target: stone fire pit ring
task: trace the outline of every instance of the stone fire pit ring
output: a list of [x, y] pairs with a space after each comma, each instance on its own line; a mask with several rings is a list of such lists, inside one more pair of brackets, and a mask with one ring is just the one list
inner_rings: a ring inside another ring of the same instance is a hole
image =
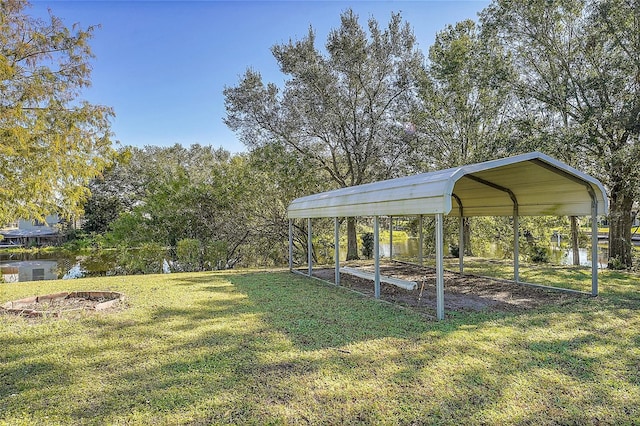
[[37, 296], [33, 296], [13, 301], [8, 302], [0, 306], [0, 309], [13, 314], [29, 317], [39, 317], [50, 316], [57, 317], [64, 313], [86, 310], [95, 311], [102, 311], [114, 307], [125, 298], [123, 293], [108, 291], [75, 291], [73, 292], [63, 292]]

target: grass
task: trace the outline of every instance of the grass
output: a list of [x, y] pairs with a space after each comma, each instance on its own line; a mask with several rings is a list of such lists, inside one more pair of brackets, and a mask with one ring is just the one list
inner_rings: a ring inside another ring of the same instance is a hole
[[[640, 298], [638, 276], [611, 272], [602, 273], [600, 298], [579, 298], [562, 306], [549, 306], [524, 313], [460, 313], [443, 322], [431, 322], [414, 313], [358, 296], [353, 293], [285, 272], [246, 272], [135, 276], [0, 285], [0, 302], [63, 290], [95, 289], [121, 291], [128, 295], [128, 307], [118, 312], [33, 321], [0, 314], [0, 424], [304, 424], [640, 424]], [[554, 280], [583, 279], [574, 272], [549, 271]]]
[[[640, 233], [640, 226], [635, 226], [631, 228], [631, 234], [636, 234]], [[609, 231], [609, 227], [598, 227], [598, 232], [601, 233], [608, 233]]]

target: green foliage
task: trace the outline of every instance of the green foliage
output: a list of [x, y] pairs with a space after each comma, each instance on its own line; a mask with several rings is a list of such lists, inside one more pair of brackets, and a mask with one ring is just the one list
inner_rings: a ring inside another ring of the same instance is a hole
[[182, 239], [177, 242], [176, 249], [176, 257], [180, 270], [187, 272], [200, 271], [202, 268], [202, 264], [203, 252], [200, 240], [194, 239]]
[[68, 251], [75, 252], [79, 252], [84, 251], [90, 249], [94, 244], [94, 240], [90, 237], [86, 235], [67, 240], [62, 246], [63, 249]]
[[[127, 162], [118, 165], [117, 174], [112, 182], [103, 189], [108, 193], [120, 179], [130, 180], [126, 187], [132, 188], [124, 205], [128, 206], [121, 212], [116, 220], [110, 223], [106, 239], [112, 245], [135, 246], [146, 243], [155, 243], [164, 246], [175, 246], [181, 240], [197, 240], [202, 247], [211, 241], [224, 241], [234, 249], [227, 252], [229, 256], [223, 263], [233, 265], [241, 259], [240, 246], [253, 231], [251, 217], [254, 213], [252, 195], [257, 194], [246, 160], [241, 156], [232, 157], [225, 151], [194, 145], [187, 149], [177, 145], [169, 148], [148, 147], [143, 150], [131, 150]], [[184, 267], [188, 269], [200, 268], [201, 262], [189, 259]]]
[[505, 143], [512, 129], [506, 113], [510, 107], [511, 95], [508, 82], [515, 77], [512, 65], [505, 57], [501, 46], [484, 36], [480, 27], [469, 19], [453, 25], [448, 25], [436, 35], [436, 40], [429, 50], [429, 61], [424, 71], [419, 77], [419, 102], [414, 109], [414, 120], [417, 125], [418, 152], [410, 161], [420, 169], [443, 169], [505, 156], [513, 152], [511, 144]]
[[528, 255], [531, 262], [538, 263], [548, 263], [550, 259], [549, 253], [549, 249], [536, 244], [533, 244], [528, 247]]
[[[92, 180], [89, 184], [90, 196], [84, 206], [84, 222], [82, 227], [85, 232], [103, 234], [108, 230], [110, 224], [116, 220], [120, 214], [131, 211], [135, 203], [139, 201], [144, 195], [146, 179], [140, 164], [143, 160], [140, 150], [132, 148], [123, 148], [116, 155], [113, 163], [105, 169], [103, 173]], [[134, 156], [136, 162], [132, 163]]]
[[[197, 145], [185, 148], [178, 145], [166, 148], [150, 147], [143, 149], [132, 148], [122, 152], [122, 159], [104, 174], [104, 179], [93, 181], [94, 194], [91, 213], [94, 218], [93, 226], [114, 213], [118, 217], [109, 223], [104, 241], [107, 246], [115, 247], [122, 245], [132, 247], [151, 242], [175, 248], [178, 241], [186, 239], [199, 241], [205, 253], [199, 265], [207, 269], [231, 268], [237, 265], [283, 265], [287, 259], [288, 221], [286, 217], [286, 208], [291, 199], [308, 193], [327, 184], [310, 166], [309, 162], [301, 160], [280, 146], [273, 144], [246, 154], [231, 155], [225, 151]], [[293, 242], [300, 247], [306, 247], [306, 228], [296, 225]], [[109, 202], [114, 196], [117, 200], [117, 209]]]
[[204, 260], [205, 264], [209, 269], [214, 270], [227, 269], [228, 250], [227, 243], [223, 241], [212, 241], [205, 246], [204, 253]]
[[126, 275], [135, 274], [150, 274], [162, 272], [162, 268], [163, 260], [167, 258], [167, 252], [166, 248], [156, 243], [145, 243], [136, 248], [120, 247], [116, 255], [117, 273]]
[[[413, 101], [415, 89], [415, 74], [421, 69], [423, 57], [416, 47], [415, 37], [409, 25], [403, 22], [399, 14], [392, 14], [387, 27], [383, 30], [374, 18], [368, 19], [368, 32], [360, 23], [357, 15], [350, 9], [341, 14], [341, 26], [329, 33], [324, 51], [317, 48], [315, 31], [310, 27], [308, 35], [300, 40], [274, 45], [271, 50], [282, 72], [288, 77], [282, 89], [273, 83], [264, 84], [259, 71], [248, 69], [237, 86], [224, 88], [226, 115], [225, 122], [248, 148], [252, 150], [273, 144], [282, 145], [288, 152], [313, 165], [313, 169], [336, 187], [346, 187], [391, 177], [405, 167], [406, 159], [411, 150], [407, 148], [404, 124], [409, 121], [408, 105]], [[349, 227], [347, 233], [349, 241], [347, 258], [357, 258], [357, 243], [355, 227]]]
[[114, 112], [109, 108], [85, 102], [79, 97], [82, 89], [90, 85], [92, 53], [89, 44], [94, 28], [66, 27], [62, 20], [51, 14], [45, 21], [27, 15], [28, 2], [20, 0], [0, 1], [0, 189], [0, 225], [22, 217], [42, 218], [46, 215], [56, 213], [66, 217], [79, 214], [88, 192], [85, 185], [102, 170], [109, 161], [113, 153], [109, 122]]
[[371, 259], [374, 253], [374, 234], [369, 232], [364, 234], [363, 234], [361, 238], [362, 240], [362, 253], [367, 259]]
[[637, 78], [640, 73], [640, 45], [636, 35], [640, 33], [640, 7], [638, 2], [622, 0], [590, 1], [565, 0], [550, 2], [543, 0], [494, 1], [482, 14], [483, 29], [507, 51], [520, 76], [511, 85], [519, 100], [514, 106], [520, 119], [519, 139], [529, 139], [533, 144], [527, 148], [543, 150], [599, 178], [610, 191], [611, 257], [617, 257], [627, 267], [631, 266], [631, 243], [630, 234], [633, 200], [638, 198], [640, 183], [640, 86]]
[[627, 266], [617, 257], [610, 257], [608, 263], [608, 268], [612, 270], [622, 270], [627, 269]]

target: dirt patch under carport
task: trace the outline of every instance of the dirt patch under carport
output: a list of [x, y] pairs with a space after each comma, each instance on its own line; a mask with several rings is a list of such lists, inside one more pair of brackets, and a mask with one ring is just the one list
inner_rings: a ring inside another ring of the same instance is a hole
[[[587, 296], [575, 293], [569, 293], [524, 285], [520, 285], [513, 282], [445, 271], [444, 280], [445, 302], [445, 311], [519, 311], [552, 304], [562, 304]], [[436, 276], [434, 268], [398, 262], [384, 262], [380, 268], [381, 275], [418, 282], [416, 290], [406, 290], [387, 283], [381, 283], [381, 299], [390, 302], [409, 307], [429, 315], [434, 315], [436, 307]], [[349, 288], [369, 296], [374, 297], [374, 280], [363, 279], [346, 273], [341, 273], [341, 286]], [[333, 283], [335, 276], [334, 269], [314, 269], [313, 276]], [[373, 273], [373, 265], [365, 265], [359, 264], [358, 269]], [[420, 296], [423, 283], [424, 287]]]

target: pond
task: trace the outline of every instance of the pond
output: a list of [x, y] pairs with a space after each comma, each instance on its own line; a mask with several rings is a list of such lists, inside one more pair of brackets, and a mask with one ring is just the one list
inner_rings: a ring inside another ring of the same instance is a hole
[[[393, 255], [394, 259], [403, 260], [414, 260], [418, 258], [419, 239], [410, 237], [408, 239], [398, 242], [394, 241], [393, 246]], [[573, 254], [571, 249], [559, 247], [555, 244], [549, 245], [550, 264], [561, 265], [573, 265]], [[486, 250], [482, 252], [476, 252], [475, 256], [498, 259], [508, 258], [496, 244], [490, 244]], [[608, 248], [603, 245], [598, 245], [598, 267], [602, 269], [607, 267], [608, 259]], [[586, 248], [579, 248], [579, 261], [581, 266], [591, 266], [591, 251]], [[389, 257], [390, 251], [390, 247], [389, 243], [380, 243], [380, 252], [383, 257]], [[426, 250], [424, 254], [425, 259], [429, 256]]]
[[115, 252], [108, 250], [102, 250], [87, 254], [65, 253], [0, 253], [0, 282], [17, 282], [60, 279], [75, 278], [81, 276], [94, 276], [113, 275], [115, 271]]
[[[97, 250], [89, 253], [80, 254], [76, 253], [37, 254], [29, 253], [0, 253], [0, 282], [16, 282], [76, 278], [84, 276], [100, 276], [122, 274], [116, 260], [117, 256], [115, 250]], [[418, 238], [409, 238], [403, 241], [394, 241], [393, 247], [394, 259], [410, 261], [417, 261], [418, 255]], [[566, 265], [572, 264], [571, 250], [550, 245], [551, 264]], [[504, 254], [500, 251], [496, 245], [491, 245], [488, 251], [476, 255], [489, 258], [505, 258]], [[580, 264], [584, 266], [591, 266], [591, 252], [585, 248], [580, 248]], [[599, 247], [598, 263], [600, 268], [607, 268], [607, 247]], [[332, 250], [317, 247], [318, 253], [325, 263], [332, 263]], [[389, 243], [380, 243], [381, 256], [389, 257]], [[346, 247], [341, 247], [341, 255], [343, 259], [346, 255]], [[431, 256], [425, 251], [424, 256], [426, 261]], [[169, 268], [164, 265], [162, 269], [166, 272]]]

